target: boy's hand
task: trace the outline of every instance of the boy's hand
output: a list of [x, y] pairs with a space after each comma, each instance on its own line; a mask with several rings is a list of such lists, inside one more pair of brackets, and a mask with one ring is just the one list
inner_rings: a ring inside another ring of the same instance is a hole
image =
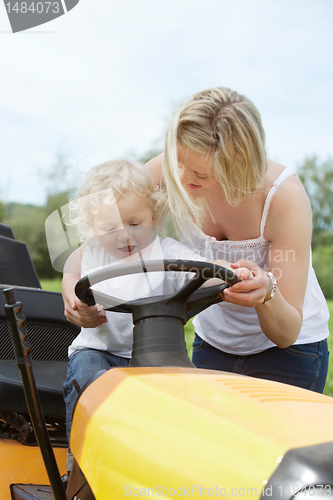
[[80, 327], [89, 328], [94, 328], [108, 321], [102, 306], [98, 304], [93, 306], [89, 306], [80, 301], [75, 295], [71, 301], [65, 301], [65, 309], [64, 313], [68, 321], [73, 323]]
[[252, 273], [248, 268], [244, 267], [240, 267], [238, 268], [233, 270], [235, 275], [242, 281], [247, 280], [254, 278], [254, 276]]
[[76, 296], [74, 290], [76, 283], [80, 279], [80, 275], [72, 274], [66, 274], [62, 281], [62, 293], [64, 304], [64, 313], [68, 321], [73, 323], [81, 327], [94, 328], [108, 321], [103, 310], [102, 306], [98, 304], [94, 306], [88, 306], [80, 301]]
[[77, 297], [75, 300], [76, 308], [76, 314], [78, 314], [80, 323], [79, 326], [86, 328], [93, 328], [101, 325], [102, 324], [107, 322], [106, 316], [102, 306], [98, 304], [93, 306], [89, 306], [80, 301]]

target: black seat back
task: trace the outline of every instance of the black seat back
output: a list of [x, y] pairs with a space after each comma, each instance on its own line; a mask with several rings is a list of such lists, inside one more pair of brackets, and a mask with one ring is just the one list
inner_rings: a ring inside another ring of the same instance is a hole
[[13, 233], [10, 227], [0, 223], [0, 284], [22, 286], [26, 287], [41, 288], [41, 286], [35, 267], [31, 258], [27, 247], [25, 243], [15, 240]]
[[0, 236], [3, 236], [8, 238], [15, 239], [14, 236], [13, 232], [10, 226], [0, 223]]

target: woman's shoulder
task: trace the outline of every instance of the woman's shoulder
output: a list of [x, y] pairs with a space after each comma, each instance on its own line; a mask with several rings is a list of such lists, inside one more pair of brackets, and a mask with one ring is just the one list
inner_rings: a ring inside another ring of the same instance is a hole
[[[277, 225], [281, 226], [286, 221], [305, 221], [311, 226], [312, 215], [310, 201], [302, 184], [294, 172], [290, 169], [286, 170], [286, 167], [273, 161], [269, 161], [266, 180], [268, 188], [267, 191], [275, 184], [277, 188], [271, 201], [265, 233], [269, 232], [270, 227], [275, 230]], [[290, 176], [286, 176], [282, 182], [277, 182], [279, 178], [283, 173], [287, 174], [290, 173]]]
[[274, 184], [278, 188], [277, 193], [281, 193], [276, 198], [282, 198], [293, 193], [296, 197], [300, 197], [306, 199], [307, 195], [303, 186], [301, 182], [297, 176], [295, 171], [279, 163], [269, 160], [267, 174], [265, 180], [265, 185], [268, 193]]

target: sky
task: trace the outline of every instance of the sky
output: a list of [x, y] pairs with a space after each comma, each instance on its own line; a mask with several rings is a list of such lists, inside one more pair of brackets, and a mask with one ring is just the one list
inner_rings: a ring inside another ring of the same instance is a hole
[[195, 92], [215, 86], [227, 86], [252, 99], [261, 113], [267, 139], [268, 157], [296, 170], [306, 157], [316, 155], [322, 160], [333, 157], [333, 1], [328, 0], [170, 0], [163, 2], [156, 0], [80, 0], [77, 6], [62, 16], [46, 24], [18, 33], [12, 34], [4, 3], [0, 4], [0, 155], [1, 166], [0, 201], [44, 204], [51, 186], [42, 179], [59, 154], [73, 167], [64, 184], [80, 185], [86, 171], [100, 161], [118, 158], [136, 159], [152, 148], [163, 149], [163, 141], [168, 122], [179, 105]]

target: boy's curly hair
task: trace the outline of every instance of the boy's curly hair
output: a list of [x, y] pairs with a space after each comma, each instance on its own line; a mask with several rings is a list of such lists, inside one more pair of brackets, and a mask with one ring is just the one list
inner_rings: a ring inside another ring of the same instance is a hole
[[107, 161], [94, 167], [87, 173], [86, 179], [79, 193], [79, 197], [70, 201], [69, 208], [69, 218], [71, 223], [77, 226], [80, 236], [81, 241], [91, 238], [95, 236], [92, 223], [93, 216], [99, 213], [102, 205], [108, 204], [113, 205], [118, 201], [121, 196], [127, 196], [129, 192], [134, 192], [147, 198], [148, 205], [152, 211], [153, 216], [155, 220], [154, 228], [158, 231], [162, 229], [167, 211], [168, 202], [166, 192], [160, 188], [154, 185], [153, 179], [147, 169], [141, 163], [119, 159], [121, 160]]

